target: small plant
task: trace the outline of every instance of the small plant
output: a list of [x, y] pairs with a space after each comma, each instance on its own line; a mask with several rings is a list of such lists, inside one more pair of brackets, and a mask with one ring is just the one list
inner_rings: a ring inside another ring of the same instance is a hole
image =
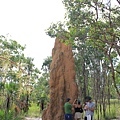
[[31, 103], [31, 107], [30, 107], [26, 116], [33, 117], [40, 117], [41, 114], [39, 113], [41, 113], [39, 105], [38, 107], [36, 103]]
[[4, 115], [4, 111], [2, 110], [0, 110], [0, 120], [2, 120], [2, 119]]
[[0, 110], [0, 120], [22, 120], [20, 116], [15, 117], [14, 114], [14, 112], [12, 111], [5, 112], [4, 110]]
[[108, 120], [116, 118], [116, 112], [115, 108], [112, 108], [110, 112], [107, 111], [106, 114], [105, 120]]
[[13, 112], [9, 111], [10, 112], [5, 112], [4, 110], [0, 110], [0, 120], [13, 120]]

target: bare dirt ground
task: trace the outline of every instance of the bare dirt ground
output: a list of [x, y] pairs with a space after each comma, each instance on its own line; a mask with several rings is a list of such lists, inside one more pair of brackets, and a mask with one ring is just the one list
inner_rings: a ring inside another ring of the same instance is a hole
[[34, 118], [26, 117], [25, 120], [43, 120], [40, 118]]
[[[25, 120], [43, 120], [40, 118], [34, 118], [26, 117]], [[120, 116], [119, 116], [115, 119], [111, 119], [114, 120], [120, 120]]]

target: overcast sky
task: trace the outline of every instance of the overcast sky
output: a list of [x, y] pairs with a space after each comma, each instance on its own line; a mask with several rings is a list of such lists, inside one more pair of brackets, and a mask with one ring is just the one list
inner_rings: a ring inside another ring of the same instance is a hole
[[48, 36], [45, 33], [45, 29], [47, 29], [53, 21], [53, 23], [56, 23], [58, 21], [63, 21], [65, 12], [64, 7], [62, 3], [62, 0], [0, 0], [0, 25], [0, 35], [5, 35], [9, 33], [10, 34], [12, 39], [16, 39], [15, 40], [22, 45], [26, 45], [25, 54], [27, 57], [31, 57], [34, 58], [34, 62], [36, 66], [36, 67], [41, 68], [43, 61], [47, 56], [51, 56], [52, 49], [54, 45], [54, 39], [52, 39]]
[[11, 36], [11, 38], [15, 39], [19, 43], [22, 45], [26, 45], [25, 55], [28, 57], [30, 57], [34, 58], [34, 62], [36, 66], [36, 67], [41, 68], [43, 61], [47, 56], [51, 56], [52, 49], [54, 45], [54, 39], [52, 39], [48, 36], [45, 33], [45, 29], [47, 29], [53, 21], [53, 23], [56, 23], [58, 21], [62, 21], [64, 18], [64, 14], [65, 12], [64, 7], [62, 3], [62, 0], [0, 0], [0, 17], [1, 15], [0, 24], [0, 35], [5, 35], [9, 33]]

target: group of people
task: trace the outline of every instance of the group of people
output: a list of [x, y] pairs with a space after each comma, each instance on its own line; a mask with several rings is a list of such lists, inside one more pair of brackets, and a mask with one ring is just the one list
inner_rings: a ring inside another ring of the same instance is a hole
[[71, 99], [69, 98], [67, 98], [65, 105], [64, 103], [64, 107], [65, 117], [64, 115], [65, 120], [81, 120], [83, 116], [83, 112], [84, 114], [84, 120], [93, 120], [94, 111], [95, 107], [95, 103], [93, 102], [91, 97], [89, 96], [88, 95], [85, 99], [85, 104], [81, 104], [81, 101], [76, 99], [75, 99], [73, 103], [71, 103]]

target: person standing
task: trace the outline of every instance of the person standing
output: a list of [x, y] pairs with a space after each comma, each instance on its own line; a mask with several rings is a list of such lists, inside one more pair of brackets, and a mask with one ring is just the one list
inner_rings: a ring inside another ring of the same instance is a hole
[[73, 120], [72, 111], [72, 104], [70, 102], [71, 99], [69, 98], [68, 97], [64, 105], [64, 107], [65, 117], [64, 115], [65, 119], [66, 120]]
[[86, 105], [84, 107], [85, 112], [85, 116], [84, 120], [93, 120], [94, 113], [95, 107], [95, 103], [93, 102], [91, 97], [89, 96], [88, 95], [85, 99], [86, 101]]
[[74, 110], [75, 112], [74, 116], [75, 120], [81, 120], [82, 119], [82, 115], [83, 111], [82, 106], [80, 100], [75, 99], [73, 103]]

